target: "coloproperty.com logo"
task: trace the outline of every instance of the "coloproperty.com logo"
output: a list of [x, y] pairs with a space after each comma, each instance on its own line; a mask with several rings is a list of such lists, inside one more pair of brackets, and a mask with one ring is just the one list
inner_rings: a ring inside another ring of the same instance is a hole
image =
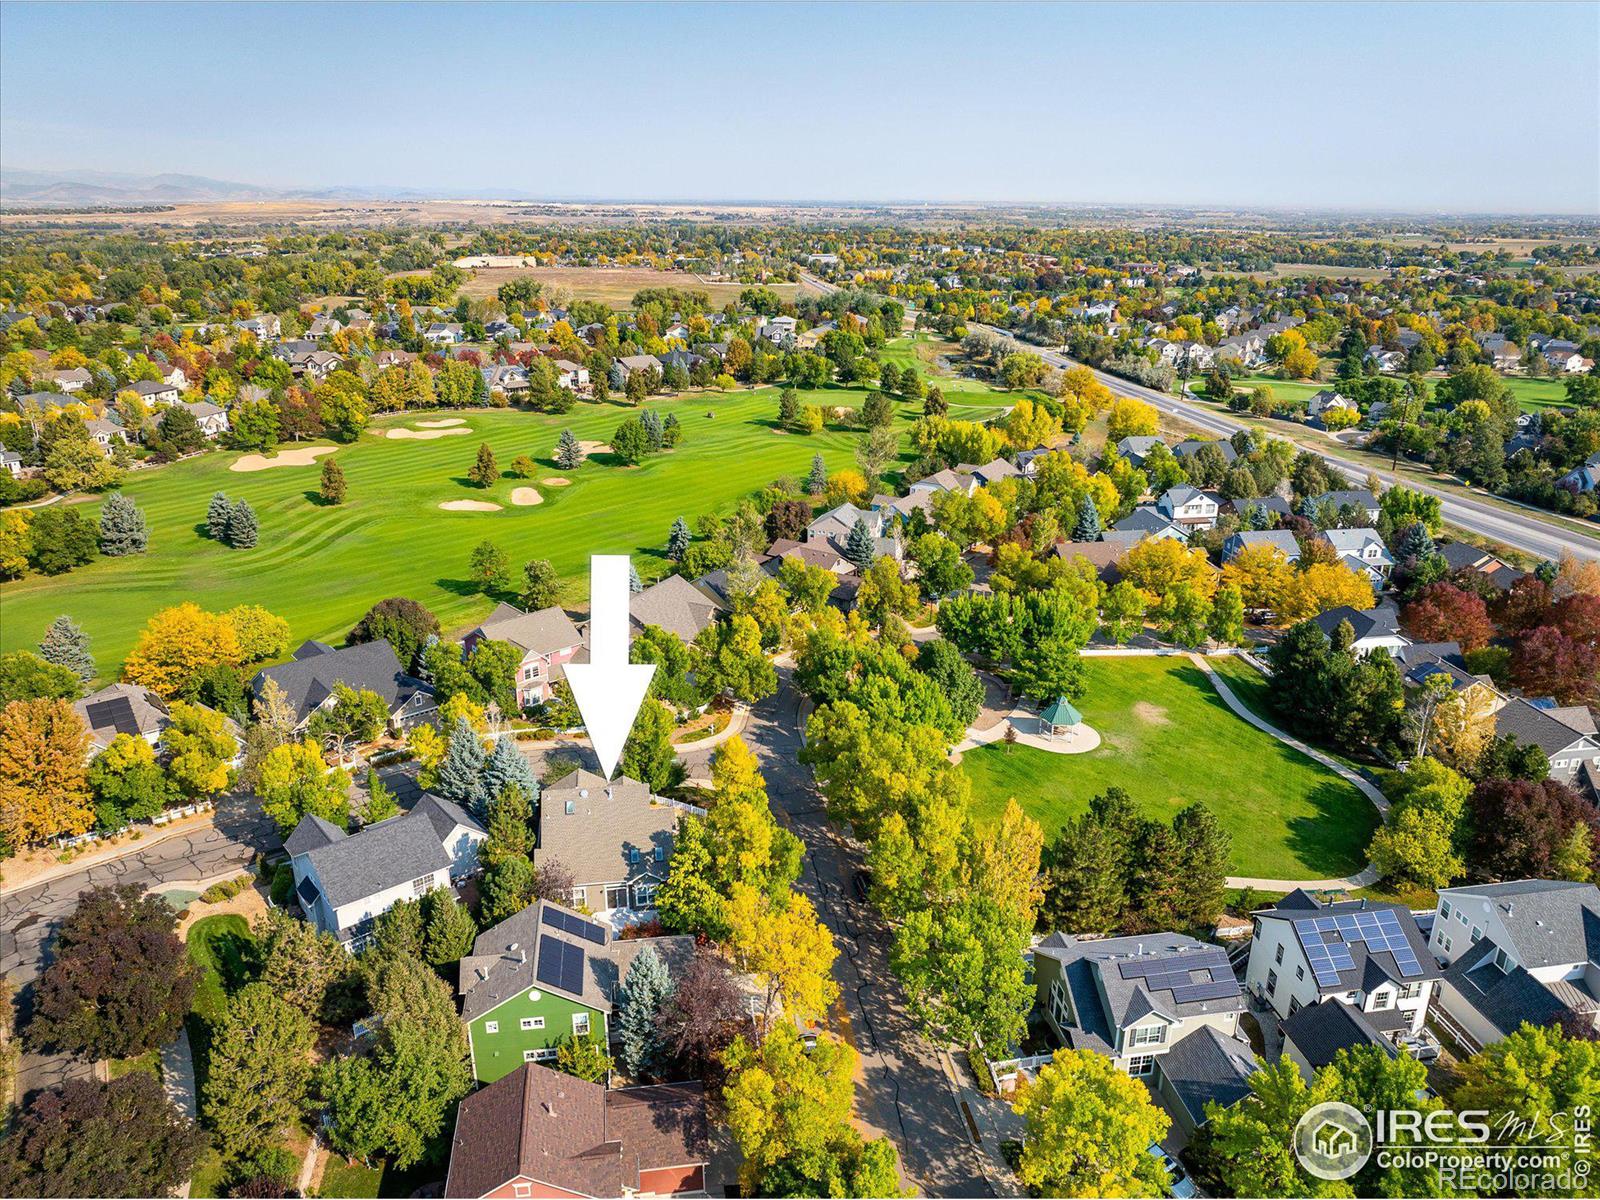
[[1294, 1152], [1308, 1174], [1330, 1181], [1349, 1179], [1374, 1160], [1380, 1169], [1428, 1169], [1448, 1188], [1497, 1195], [1538, 1193], [1587, 1194], [1597, 1154], [1591, 1110], [1586, 1106], [1529, 1119], [1513, 1114], [1478, 1110], [1422, 1112], [1410, 1109], [1380, 1110], [1370, 1117], [1345, 1102], [1324, 1102], [1311, 1107], [1298, 1122], [1293, 1137]]

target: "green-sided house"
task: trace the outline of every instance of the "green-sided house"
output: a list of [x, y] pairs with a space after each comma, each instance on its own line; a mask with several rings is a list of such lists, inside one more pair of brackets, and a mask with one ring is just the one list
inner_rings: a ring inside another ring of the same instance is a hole
[[459, 984], [475, 1076], [481, 1085], [498, 1080], [527, 1062], [551, 1061], [564, 1038], [597, 1035], [611, 1041], [611, 1012], [632, 961], [645, 946], [653, 947], [674, 975], [692, 957], [694, 938], [686, 936], [613, 940], [610, 928], [548, 901], [540, 901], [478, 935], [471, 954], [461, 960]]

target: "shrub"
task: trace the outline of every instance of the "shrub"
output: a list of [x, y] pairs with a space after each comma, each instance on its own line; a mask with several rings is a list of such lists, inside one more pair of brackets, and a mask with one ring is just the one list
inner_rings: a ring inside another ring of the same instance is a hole
[[251, 874], [242, 874], [212, 885], [203, 891], [199, 898], [203, 903], [212, 904], [222, 902], [238, 895], [254, 882]]

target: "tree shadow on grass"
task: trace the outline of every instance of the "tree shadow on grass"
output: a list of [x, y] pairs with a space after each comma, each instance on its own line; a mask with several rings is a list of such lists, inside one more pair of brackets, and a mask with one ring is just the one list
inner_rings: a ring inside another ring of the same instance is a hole
[[1378, 814], [1368, 799], [1344, 781], [1328, 780], [1315, 787], [1307, 798], [1316, 811], [1314, 816], [1291, 817], [1286, 824], [1285, 846], [1306, 869], [1306, 878], [1329, 878], [1351, 874], [1360, 870], [1367, 864], [1366, 847], [1379, 823]]
[[324, 497], [319, 490], [309, 489], [303, 493], [304, 498], [314, 506], [319, 508], [334, 507], [338, 506], [338, 502], [333, 501]]

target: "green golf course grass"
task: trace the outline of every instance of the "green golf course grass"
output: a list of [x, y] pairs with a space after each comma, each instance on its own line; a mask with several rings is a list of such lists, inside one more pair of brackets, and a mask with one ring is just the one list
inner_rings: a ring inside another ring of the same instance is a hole
[[[587, 603], [586, 560], [591, 553], [629, 553], [646, 582], [667, 573], [664, 545], [673, 520], [724, 509], [783, 474], [804, 480], [815, 452], [823, 453], [829, 472], [852, 467], [858, 432], [832, 426], [812, 437], [776, 432], [777, 388], [652, 399], [648, 407], [683, 423], [679, 447], [628, 468], [603, 451], [573, 471], [558, 470], [552, 458], [560, 430], [570, 427], [579, 439], [604, 443], [633, 410], [618, 405], [585, 403], [563, 416], [508, 410], [434, 411], [389, 415], [375, 421], [359, 440], [334, 452], [348, 483], [345, 503], [327, 507], [318, 500], [320, 466], [280, 466], [248, 473], [229, 470], [241, 455], [223, 451], [128, 475], [122, 490], [144, 510], [151, 530], [148, 553], [117, 559], [103, 557], [60, 577], [32, 576], [0, 586], [0, 649], [33, 648], [56, 616], [67, 613], [89, 633], [101, 678], [114, 678], [149, 616], [159, 609], [188, 599], [213, 612], [244, 603], [260, 604], [289, 621], [294, 644], [306, 638], [338, 641], [372, 603], [389, 596], [410, 596], [435, 611], [447, 631], [465, 628], [494, 605], [468, 579], [468, 557], [479, 540], [492, 539], [507, 553], [518, 578], [525, 560], [549, 558], [562, 579], [564, 603]], [[261, 539], [253, 549], [235, 551], [204, 536], [207, 504], [217, 490], [250, 503], [257, 513]], [[519, 454], [532, 456], [539, 466], [530, 479], [505, 478], [483, 490], [465, 478], [481, 442], [492, 445], [503, 472]], [[1011, 402], [1009, 395], [965, 379], [947, 390], [950, 398], [986, 415]], [[385, 431], [453, 417], [471, 432], [423, 440], [388, 440]], [[866, 394], [862, 389], [828, 388], [801, 394], [805, 403], [854, 408]], [[438, 505], [451, 500], [484, 500], [502, 505], [496, 512], [447, 512]], [[513, 507], [511, 492], [527, 485], [540, 491], [541, 505]], [[901, 404], [896, 426], [904, 432], [920, 414], [920, 405]], [[74, 498], [97, 520], [100, 497]], [[570, 478], [569, 487], [544, 485], [548, 477]]]
[[1319, 879], [1347, 875], [1365, 866], [1365, 849], [1379, 821], [1375, 809], [1359, 791], [1327, 769], [1245, 722], [1226, 706], [1203, 671], [1186, 658], [1086, 658], [1087, 690], [1077, 705], [1087, 723], [1101, 734], [1102, 745], [1083, 755], [1059, 755], [1023, 746], [998, 743], [964, 753], [961, 765], [972, 780], [976, 812], [983, 818], [997, 817], [1012, 796], [1043, 826], [1047, 840], [1065, 823], [1086, 811], [1089, 799], [1110, 787], [1122, 787], [1148, 816], [1166, 821], [1196, 800], [1207, 805], [1233, 837], [1229, 871], [1236, 876], [1277, 879]]

